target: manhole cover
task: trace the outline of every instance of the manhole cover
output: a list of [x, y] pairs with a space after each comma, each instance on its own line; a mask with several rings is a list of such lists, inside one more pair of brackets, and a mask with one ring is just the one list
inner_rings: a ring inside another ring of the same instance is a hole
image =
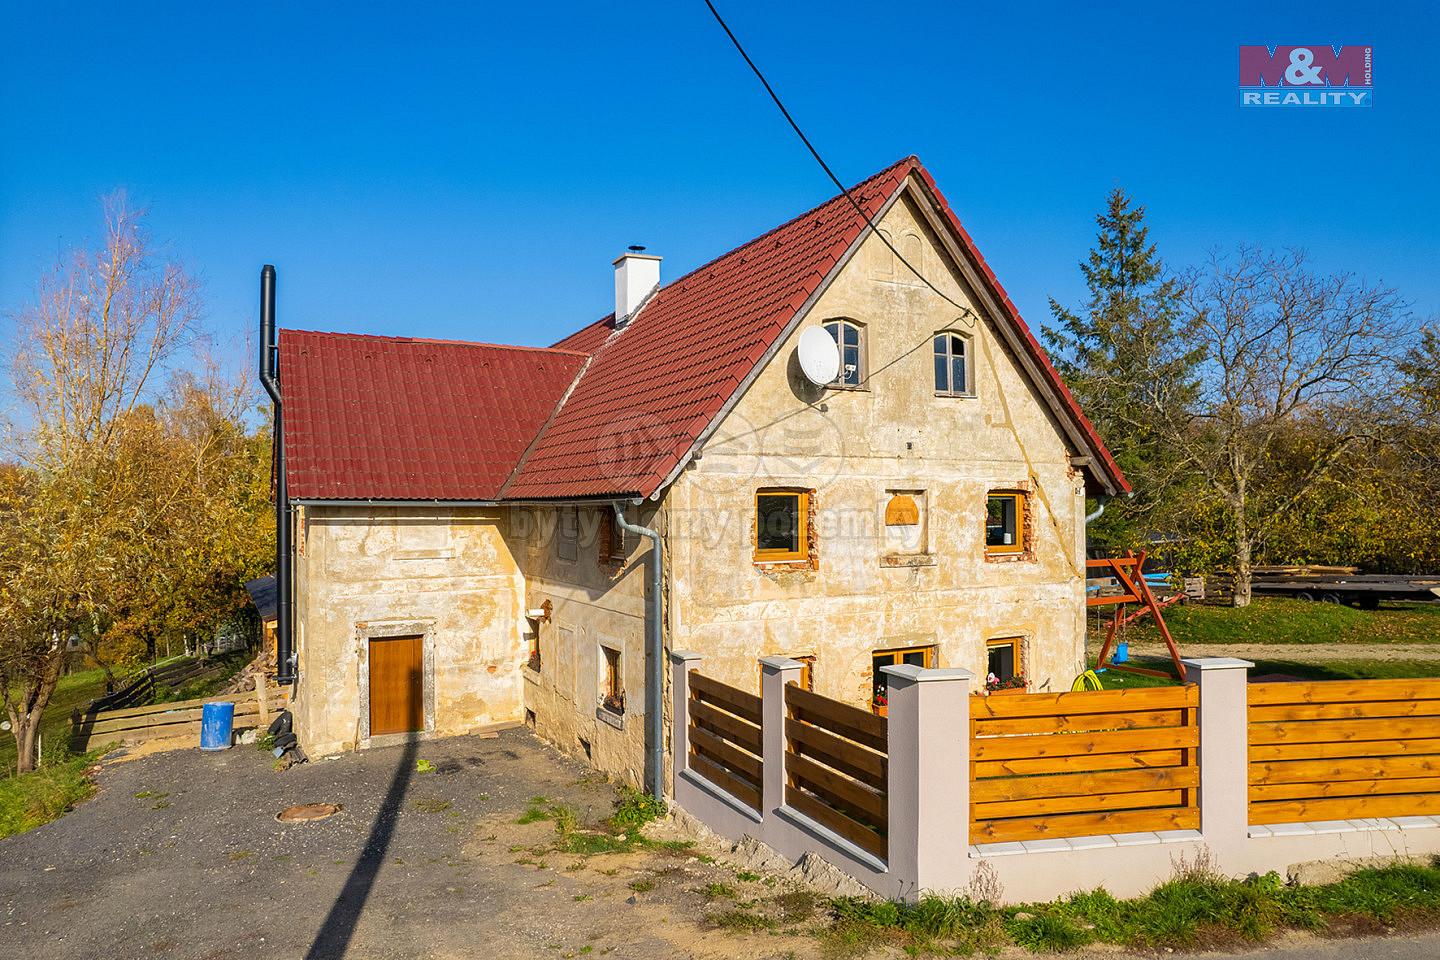
[[302, 822], [323, 819], [336, 814], [339, 808], [335, 805], [329, 804], [307, 804], [287, 808], [276, 815], [275, 819], [283, 823]]

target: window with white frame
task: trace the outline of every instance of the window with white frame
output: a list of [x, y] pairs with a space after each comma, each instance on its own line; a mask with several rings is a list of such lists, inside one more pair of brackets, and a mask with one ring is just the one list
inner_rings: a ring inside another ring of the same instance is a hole
[[866, 378], [865, 361], [866, 347], [864, 326], [851, 320], [839, 319], [825, 322], [824, 327], [836, 341], [840, 354], [840, 371], [836, 378], [828, 385], [835, 388], [862, 389]]
[[938, 395], [955, 396], [968, 396], [972, 394], [969, 339], [962, 335], [946, 331], [936, 334], [933, 339], [935, 390]]

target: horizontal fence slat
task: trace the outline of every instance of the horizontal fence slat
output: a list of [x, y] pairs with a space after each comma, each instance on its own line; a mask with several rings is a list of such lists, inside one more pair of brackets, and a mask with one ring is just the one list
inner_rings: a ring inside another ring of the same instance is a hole
[[1018, 759], [995, 761], [972, 762], [972, 777], [976, 779], [1010, 776], [1028, 776], [1072, 772], [1090, 772], [1184, 766], [1188, 759], [1182, 749], [1140, 751], [1126, 754], [1112, 753], [1089, 755], [1041, 757], [1033, 759]]
[[888, 748], [886, 719], [869, 712], [814, 693], [793, 684], [784, 687], [786, 705], [791, 716], [810, 722], [884, 753]]
[[1334, 798], [1352, 796], [1376, 796], [1415, 793], [1440, 793], [1440, 777], [1425, 778], [1394, 778], [1332, 782], [1315, 782], [1264, 784], [1250, 785], [1249, 796], [1251, 802], [1269, 802], [1281, 800]]
[[1106, 813], [1091, 813], [982, 822], [971, 824], [971, 843], [981, 843], [1086, 836], [1105, 834], [1187, 829], [1199, 829], [1199, 810], [1193, 807], [1176, 809], [1125, 811]]
[[1440, 776], [1440, 755], [1412, 757], [1353, 757], [1333, 759], [1278, 761], [1249, 765], [1249, 780], [1251, 784], [1296, 783], [1397, 778], [1409, 778], [1419, 776]]
[[1042, 736], [990, 738], [971, 741], [971, 761], [1065, 757], [1100, 754], [1122, 754], [1138, 751], [1198, 746], [1198, 727], [1188, 726], [1138, 730], [1104, 731], [1080, 733], [1063, 733]]
[[[203, 708], [186, 709], [131, 717], [113, 717], [108, 714], [100, 714], [92, 721], [81, 721], [80, 725], [96, 732], [119, 729], [141, 728], [152, 725], [158, 725], [203, 719]], [[258, 714], [259, 710], [258, 702], [252, 699], [236, 704], [234, 715], [238, 718], [244, 715]]]
[[1057, 693], [1043, 693], [971, 698], [971, 719], [996, 719], [1064, 714], [1145, 712], [1198, 706], [1198, 685], [1190, 684], [1183, 686], [1159, 687], [1117, 691], [1077, 691]]
[[1253, 803], [1249, 805], [1249, 823], [1257, 825], [1311, 821], [1363, 818], [1433, 815], [1440, 814], [1440, 794], [1408, 794], [1399, 796], [1366, 797], [1281, 801], [1270, 803]]
[[1107, 714], [1069, 714], [989, 720], [972, 720], [972, 736], [1007, 736], [1044, 733], [1085, 732], [1119, 729], [1158, 728], [1184, 725], [1186, 710], [1177, 709], [1156, 711]]
[[798, 754], [786, 753], [786, 770], [792, 784], [800, 785], [830, 805], [846, 811], [864, 815], [856, 817], [884, 830], [888, 825], [888, 802], [886, 796]]
[[885, 837], [818, 801], [793, 786], [787, 786], [786, 799], [787, 804], [829, 829], [871, 853], [883, 859], [888, 859], [888, 845]]
[[760, 791], [724, 770], [704, 757], [692, 752], [689, 761], [690, 769], [722, 790], [730, 794], [756, 811], [760, 810], [762, 803]]
[[1377, 701], [1352, 701], [1340, 703], [1254, 705], [1249, 708], [1250, 723], [1267, 722], [1353, 719], [1399, 717], [1440, 717], [1440, 700], [1381, 700]]
[[[238, 703], [256, 700], [256, 695], [253, 688], [247, 691], [191, 700], [105, 710], [90, 716], [96, 719], [112, 719], [134, 717], [200, 707], [209, 702], [231, 702]], [[83, 713], [77, 713], [82, 721], [88, 716]]]
[[1429, 754], [1440, 754], [1440, 739], [1381, 740], [1337, 743], [1294, 743], [1250, 744], [1249, 759], [1251, 763], [1268, 761], [1371, 756], [1411, 756]]
[[733, 742], [758, 756], [763, 752], [761, 732], [759, 728], [750, 724], [731, 714], [722, 711], [704, 702], [692, 700], [689, 705], [692, 723]]
[[786, 722], [787, 751], [801, 754], [840, 771], [879, 790], [888, 790], [888, 758], [835, 735], [826, 730], [789, 717]]
[[971, 799], [974, 803], [1033, 798], [1110, 794], [1196, 787], [1200, 779], [1197, 767], [1172, 767], [1162, 769], [1069, 774], [977, 780], [971, 783]]
[[761, 701], [760, 697], [721, 682], [692, 670], [690, 674], [690, 688], [692, 697], [711, 703], [728, 712], [741, 717], [758, 726], [762, 724]]
[[1254, 744], [1279, 743], [1313, 743], [1426, 738], [1433, 737], [1437, 730], [1437, 722], [1432, 718], [1393, 718], [1385, 719], [1334, 720], [1281, 723], [1251, 723], [1249, 727], [1249, 743]]
[[1264, 683], [1250, 684], [1247, 688], [1248, 703], [1252, 705], [1297, 703], [1336, 703], [1361, 700], [1411, 700], [1440, 699], [1440, 679], [1394, 679], [1389, 680], [1331, 681]]
[[972, 804], [971, 815], [973, 821], [1030, 816], [1041, 816], [1082, 812], [1116, 811], [1129, 808], [1146, 809], [1183, 806], [1186, 791], [1177, 789], [1109, 795], [1047, 798]]
[[763, 761], [758, 757], [754, 756], [715, 736], [702, 728], [695, 728], [690, 731], [690, 740], [697, 753], [745, 780], [758, 789], [763, 782]]

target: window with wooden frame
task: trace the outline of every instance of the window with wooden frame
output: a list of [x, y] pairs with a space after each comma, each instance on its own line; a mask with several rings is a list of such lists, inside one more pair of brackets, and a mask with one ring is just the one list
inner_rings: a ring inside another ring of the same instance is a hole
[[573, 561], [577, 559], [578, 553], [578, 512], [576, 506], [561, 506], [558, 511], [557, 532], [557, 556], [563, 560]]
[[618, 650], [601, 645], [601, 649], [604, 659], [601, 696], [601, 706], [616, 713], [624, 714], [624, 694], [621, 669], [621, 655]]
[[987, 496], [986, 513], [986, 554], [1024, 553], [1029, 546], [1025, 542], [1025, 523], [1026, 494], [1022, 492], [1001, 492], [993, 491]]
[[888, 707], [887, 684], [887, 677], [881, 670], [886, 666], [908, 664], [925, 668], [933, 668], [936, 664], [936, 648], [932, 645], [916, 647], [872, 651], [872, 695], [871, 708], [873, 712], [885, 715]]
[[807, 491], [761, 488], [756, 492], [755, 557], [756, 562], [807, 562], [809, 558], [809, 495]]
[[627, 558], [624, 529], [620, 527], [611, 508], [600, 508], [597, 541], [598, 562], [602, 565], [623, 565]]
[[836, 378], [828, 385], [833, 388], [852, 389], [863, 389], [866, 378], [866, 342], [864, 326], [851, 320], [839, 319], [825, 322], [824, 327], [836, 342], [840, 355], [840, 369]]
[[970, 366], [970, 347], [968, 338], [960, 334], [947, 331], [935, 334], [933, 341], [935, 394], [947, 396], [969, 396], [973, 394]]
[[1025, 685], [1023, 655], [1023, 638], [1017, 637], [991, 639], [986, 642], [986, 654], [987, 658], [985, 686], [988, 691], [1007, 690], [1024, 691]]

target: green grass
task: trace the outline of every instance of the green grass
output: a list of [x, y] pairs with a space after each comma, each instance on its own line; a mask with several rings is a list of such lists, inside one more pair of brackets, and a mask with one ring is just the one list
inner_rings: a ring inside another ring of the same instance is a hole
[[[1440, 645], [1440, 604], [1389, 603], [1372, 612], [1339, 605], [1269, 597], [1256, 599], [1246, 608], [1184, 603], [1166, 609], [1163, 613], [1167, 627], [1183, 652], [1189, 647], [1207, 644], [1334, 643], [1356, 644], [1429, 643]], [[1128, 639], [1133, 642], [1160, 642], [1159, 634], [1149, 617], [1128, 625]]]
[[[55, 745], [69, 744], [70, 714], [75, 707], [105, 694], [105, 678], [103, 670], [96, 668], [77, 672], [60, 678], [58, 685], [41, 719], [42, 742], [47, 754]], [[0, 733], [0, 778], [13, 777], [16, 771], [17, 751], [13, 731]], [[12, 686], [12, 697], [19, 698], [20, 689]]]
[[1101, 888], [1053, 901], [999, 909], [965, 899], [928, 896], [915, 903], [838, 899], [830, 902], [832, 923], [815, 932], [829, 956], [859, 956], [885, 944], [913, 953], [993, 951], [1009, 942], [1036, 952], [1065, 952], [1096, 942], [1141, 949], [1234, 949], [1267, 940], [1286, 929], [1341, 932], [1354, 928], [1354, 918], [1367, 918], [1381, 925], [1421, 929], [1440, 927], [1440, 857], [1429, 866], [1404, 865], [1358, 872], [1336, 884], [1317, 887], [1286, 887], [1276, 873], [1232, 881], [1197, 870], [1158, 885], [1146, 896], [1120, 902]]
[[94, 792], [95, 786], [85, 777], [85, 771], [105, 749], [79, 756], [53, 760], [35, 771], [22, 776], [0, 780], [0, 838], [27, 831], [57, 818]]

